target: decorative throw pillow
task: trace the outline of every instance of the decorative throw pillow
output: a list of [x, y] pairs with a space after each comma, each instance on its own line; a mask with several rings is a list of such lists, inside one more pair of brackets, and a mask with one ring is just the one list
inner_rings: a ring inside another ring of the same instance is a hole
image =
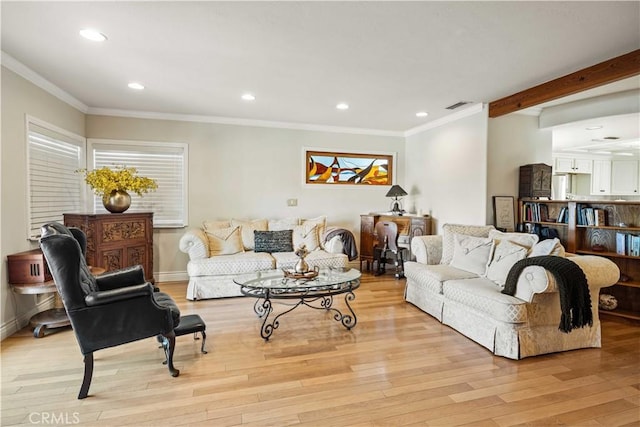
[[316, 250], [319, 246], [319, 240], [318, 236], [317, 225], [313, 224], [309, 224], [305, 225], [299, 225], [294, 227], [293, 232], [293, 246], [295, 250], [304, 245], [308, 251]]
[[226, 228], [210, 229], [205, 232], [208, 239], [210, 256], [236, 254], [234, 253], [244, 252], [240, 231], [240, 227], [230, 227]]
[[203, 228], [205, 231], [218, 229], [223, 228], [227, 228], [231, 227], [231, 225], [229, 221], [223, 220], [222, 221], [218, 220], [215, 220], [211, 221], [204, 221], [203, 224]]
[[497, 230], [493, 230], [489, 232], [489, 238], [500, 241], [507, 240], [525, 247], [530, 250], [539, 240], [538, 235], [529, 233], [503, 232]]
[[541, 241], [534, 245], [530, 252], [528, 256], [530, 257], [537, 256], [550, 255], [564, 257], [565, 255], [565, 250], [563, 246], [558, 238], [554, 238], [552, 239], [548, 239]]
[[295, 226], [299, 225], [299, 218], [287, 218], [278, 220], [270, 219], [268, 222], [268, 231], [293, 230]]
[[492, 281], [500, 285], [500, 287], [504, 287], [508, 273], [516, 262], [523, 259], [527, 256], [528, 249], [525, 247], [507, 240], [497, 240], [495, 241], [493, 257], [487, 268], [486, 277]]
[[253, 250], [255, 245], [254, 240], [254, 230], [263, 231], [267, 231], [267, 224], [268, 224], [266, 219], [262, 219], [246, 221], [231, 219], [231, 226], [239, 226], [241, 229], [241, 233], [243, 245], [245, 250]]
[[450, 265], [456, 268], [477, 274], [482, 277], [485, 274], [490, 257], [493, 244], [492, 239], [458, 234], [454, 234], [454, 241], [453, 256]]
[[293, 230], [289, 229], [290, 230], [266, 231], [254, 231], [255, 248], [254, 252], [266, 252], [270, 253], [277, 252], [292, 252], [293, 250], [292, 236]]
[[[319, 245], [324, 250], [323, 243], [323, 238], [326, 228], [326, 216], [319, 216], [319, 217], [307, 219], [301, 219], [299, 224], [304, 226], [308, 226], [317, 225], [317, 230]], [[312, 249], [307, 248], [310, 250]]]
[[494, 227], [490, 225], [486, 226], [476, 226], [457, 224], [444, 224], [443, 227], [442, 255], [440, 264], [450, 264], [453, 256], [454, 240], [454, 234], [460, 234], [478, 237], [487, 237], [490, 230], [494, 230]]

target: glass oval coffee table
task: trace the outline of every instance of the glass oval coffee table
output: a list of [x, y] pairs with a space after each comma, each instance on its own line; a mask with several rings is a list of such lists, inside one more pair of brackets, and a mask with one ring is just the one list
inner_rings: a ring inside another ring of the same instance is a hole
[[[357, 318], [350, 304], [355, 298], [353, 291], [360, 286], [361, 272], [355, 269], [339, 269], [327, 268], [318, 270], [318, 275], [312, 278], [297, 278], [285, 277], [283, 270], [275, 270], [261, 271], [237, 276], [233, 281], [240, 286], [243, 295], [255, 298], [254, 311], [263, 321], [261, 329], [261, 337], [267, 341], [279, 325], [279, 318], [302, 305], [315, 309], [329, 311], [333, 314], [333, 319], [339, 322], [349, 330], [356, 325]], [[343, 313], [333, 306], [333, 296], [345, 294], [345, 303], [349, 313]], [[278, 301], [290, 307], [284, 311], [270, 318], [273, 311], [272, 300], [291, 300], [291, 302]]]

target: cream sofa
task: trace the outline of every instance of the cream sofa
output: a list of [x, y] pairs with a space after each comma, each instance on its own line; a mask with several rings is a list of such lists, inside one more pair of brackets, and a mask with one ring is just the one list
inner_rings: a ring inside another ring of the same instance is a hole
[[[564, 249], [557, 239], [539, 241], [536, 235], [517, 233], [502, 233], [489, 226], [469, 226], [447, 223], [443, 228], [443, 235], [414, 237], [411, 246], [417, 261], [405, 263], [406, 286], [405, 300], [490, 350], [496, 355], [516, 359], [542, 354], [575, 349], [601, 346], [601, 329], [598, 314], [599, 289], [616, 283], [620, 273], [615, 263], [603, 257], [565, 254]], [[514, 296], [501, 293], [506, 277], [512, 265], [520, 259], [534, 255], [554, 255], [566, 257], [577, 264], [586, 276], [591, 299], [592, 325], [574, 329], [567, 333], [560, 331], [561, 307], [557, 284], [553, 275], [542, 266], [528, 266], [520, 274]], [[464, 259], [476, 251], [476, 259]]]
[[205, 221], [202, 227], [189, 229], [181, 238], [179, 244], [180, 250], [188, 254], [187, 272], [189, 277], [186, 297], [190, 300], [241, 296], [240, 287], [232, 281], [239, 274], [263, 270], [278, 269], [293, 269], [299, 258], [293, 251], [304, 244], [309, 253], [305, 259], [310, 266], [344, 268], [348, 266], [349, 258], [345, 253], [344, 233], [327, 233], [326, 216], [309, 219], [290, 218], [279, 220], [274, 219]]

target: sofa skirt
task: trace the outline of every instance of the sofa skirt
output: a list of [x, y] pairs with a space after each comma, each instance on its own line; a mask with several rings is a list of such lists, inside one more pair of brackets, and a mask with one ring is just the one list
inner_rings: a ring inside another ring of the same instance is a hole
[[557, 324], [532, 326], [527, 323], [509, 323], [497, 321], [470, 307], [447, 299], [444, 303], [442, 315], [442, 323], [454, 329], [491, 351], [496, 355], [512, 359], [520, 359], [538, 355], [584, 348], [601, 348], [601, 326], [599, 320], [594, 320], [593, 326], [575, 329], [569, 333], [565, 333], [559, 330]]
[[442, 314], [444, 299], [443, 295], [427, 291], [426, 286], [412, 279], [407, 276], [405, 290], [405, 300], [437, 319], [438, 321], [442, 322]]
[[242, 296], [241, 287], [232, 281], [238, 274], [233, 274], [231, 275], [207, 276], [200, 276], [190, 277], [187, 288], [186, 297], [189, 300], [196, 300], [216, 298], [233, 297]]

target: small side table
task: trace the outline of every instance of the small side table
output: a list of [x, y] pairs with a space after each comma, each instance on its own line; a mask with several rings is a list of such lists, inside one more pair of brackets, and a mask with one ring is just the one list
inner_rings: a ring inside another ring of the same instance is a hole
[[[10, 284], [14, 292], [18, 294], [38, 294], [55, 293], [54, 308], [43, 311], [31, 317], [29, 324], [34, 330], [33, 334], [35, 338], [43, 338], [47, 329], [62, 328], [70, 325], [66, 311], [59, 295], [54, 281], [50, 280], [42, 283], [20, 284]], [[103, 268], [90, 267], [92, 274], [97, 275], [104, 273], [106, 270]]]

